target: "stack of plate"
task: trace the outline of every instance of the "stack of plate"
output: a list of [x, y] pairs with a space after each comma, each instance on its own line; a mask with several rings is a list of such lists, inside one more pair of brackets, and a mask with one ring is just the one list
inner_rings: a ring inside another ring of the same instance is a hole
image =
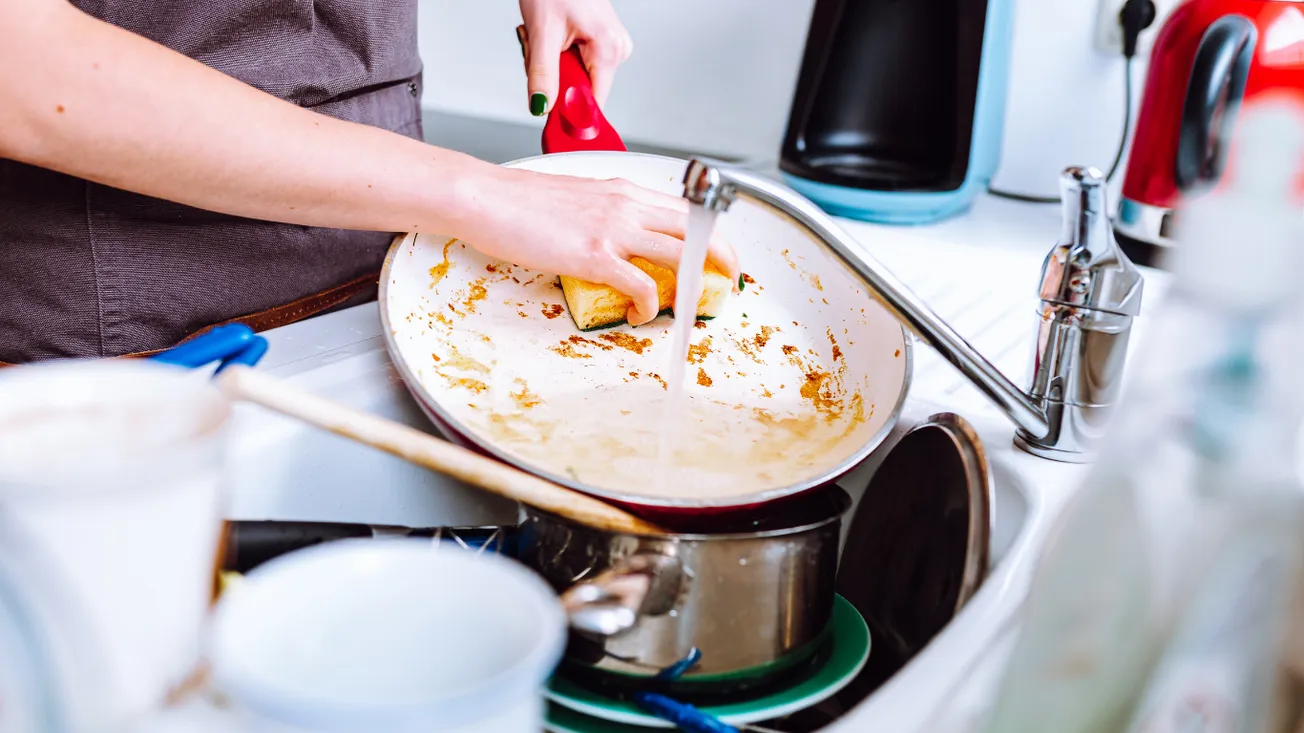
[[[848, 601], [839, 596], [835, 599], [832, 633], [826, 642], [827, 648], [816, 655], [815, 661], [782, 688], [765, 694], [720, 705], [699, 706], [700, 710], [724, 722], [735, 726], [777, 719], [815, 705], [833, 695], [850, 683], [863, 668], [869, 656], [871, 643], [868, 627], [862, 617]], [[557, 675], [550, 681], [546, 693], [550, 701], [545, 728], [552, 733], [631, 733], [671, 729], [673, 724], [645, 713], [633, 703], [582, 687]]]

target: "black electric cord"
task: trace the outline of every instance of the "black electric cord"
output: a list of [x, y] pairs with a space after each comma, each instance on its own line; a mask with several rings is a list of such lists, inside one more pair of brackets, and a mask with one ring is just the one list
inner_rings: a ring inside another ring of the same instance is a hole
[[[1124, 91], [1125, 104], [1123, 126], [1116, 152], [1106, 177], [1107, 181], [1111, 182], [1120, 168], [1127, 145], [1133, 114], [1133, 59], [1136, 53], [1139, 34], [1155, 21], [1156, 9], [1152, 0], [1127, 0], [1118, 17], [1123, 33], [1124, 74], [1125, 78]], [[1022, 202], [1042, 204], [1058, 204], [1062, 200], [1058, 197], [1038, 196], [1011, 192], [989, 187], [988, 192], [993, 196]]]

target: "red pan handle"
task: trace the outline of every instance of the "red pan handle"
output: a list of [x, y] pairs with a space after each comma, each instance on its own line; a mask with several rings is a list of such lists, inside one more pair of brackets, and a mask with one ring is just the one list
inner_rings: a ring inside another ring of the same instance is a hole
[[545, 154], [578, 151], [627, 151], [626, 147], [618, 134], [604, 116], [594, 96], [591, 80], [583, 63], [578, 47], [572, 46], [560, 56], [558, 97], [549, 115], [542, 133], [542, 149]]

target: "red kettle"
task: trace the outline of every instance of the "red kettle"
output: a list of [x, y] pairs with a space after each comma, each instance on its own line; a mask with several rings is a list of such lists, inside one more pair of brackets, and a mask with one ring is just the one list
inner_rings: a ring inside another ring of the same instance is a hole
[[1304, 0], [1185, 0], [1175, 8], [1158, 33], [1152, 52], [1115, 225], [1117, 239], [1134, 261], [1150, 264], [1173, 244], [1173, 227], [1183, 202], [1217, 186], [1227, 165], [1228, 143], [1241, 105], [1255, 99], [1284, 92], [1304, 93]]

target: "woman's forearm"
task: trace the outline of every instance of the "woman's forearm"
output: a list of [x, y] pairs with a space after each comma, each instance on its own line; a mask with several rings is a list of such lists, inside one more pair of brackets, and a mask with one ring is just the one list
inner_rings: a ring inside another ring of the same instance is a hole
[[482, 190], [502, 169], [466, 156], [372, 127], [340, 121], [275, 98], [146, 39], [87, 16], [59, 0], [0, 0], [0, 155], [120, 188], [227, 214], [305, 225], [385, 231], [430, 231], [457, 235], [490, 197]]

